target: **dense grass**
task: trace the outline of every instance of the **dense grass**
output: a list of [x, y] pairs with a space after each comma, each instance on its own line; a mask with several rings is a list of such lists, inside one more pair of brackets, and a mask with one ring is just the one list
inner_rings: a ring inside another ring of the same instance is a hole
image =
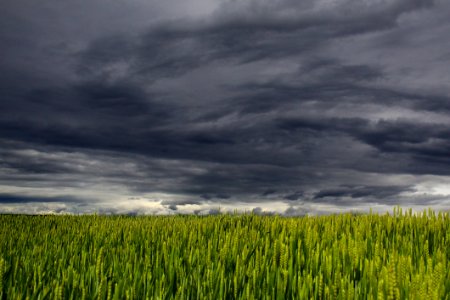
[[107, 216], [22, 216], [0, 215], [0, 292], [3, 299], [210, 299], [450, 299], [450, 218], [448, 214], [436, 214], [431, 212], [418, 216], [397, 212], [393, 215], [338, 215], [319, 217], [290, 218], [248, 215], [238, 216], [225, 215], [204, 217], [192, 216], [141, 217]]

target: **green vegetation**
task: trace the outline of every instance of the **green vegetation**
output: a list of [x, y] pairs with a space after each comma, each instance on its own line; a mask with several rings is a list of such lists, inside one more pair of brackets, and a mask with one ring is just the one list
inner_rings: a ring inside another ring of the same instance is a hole
[[340, 215], [293, 218], [249, 215], [136, 217], [112, 216], [22, 216], [0, 215], [0, 299], [241, 299], [450, 299], [450, 215], [429, 211], [416, 216], [409, 212], [403, 215], [399, 208], [393, 215]]

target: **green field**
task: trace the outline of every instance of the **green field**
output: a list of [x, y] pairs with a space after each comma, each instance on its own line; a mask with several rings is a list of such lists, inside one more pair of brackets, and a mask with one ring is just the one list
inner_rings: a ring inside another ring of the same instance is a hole
[[0, 299], [450, 299], [450, 218], [448, 213], [435, 213], [431, 211], [415, 215], [397, 210], [394, 214], [342, 215], [291, 218], [248, 215], [132, 217], [118, 216], [42, 216], [0, 215]]

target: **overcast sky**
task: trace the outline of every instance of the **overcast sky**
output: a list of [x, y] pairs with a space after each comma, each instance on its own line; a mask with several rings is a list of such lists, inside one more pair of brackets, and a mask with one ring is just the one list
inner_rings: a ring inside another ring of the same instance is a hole
[[426, 206], [442, 211], [450, 209], [450, 2], [446, 0], [141, 0], [7, 0], [1, 2], [0, 19], [0, 212], [41, 213], [117, 213], [142, 214], [209, 213], [238, 210], [295, 215], [374, 210], [385, 211], [396, 205], [422, 210]]

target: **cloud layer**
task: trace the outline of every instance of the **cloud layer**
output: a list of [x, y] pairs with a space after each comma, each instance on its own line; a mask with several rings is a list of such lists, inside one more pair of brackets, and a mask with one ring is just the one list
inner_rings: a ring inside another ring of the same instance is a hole
[[417, 208], [449, 209], [450, 203], [450, 97], [448, 66], [450, 43], [446, 37], [450, 32], [450, 5], [442, 0], [386, 0], [366, 1], [344, 0], [210, 1], [190, 0], [181, 5], [174, 1], [95, 1], [88, 3], [46, 0], [38, 5], [28, 0], [6, 1], [0, 14], [0, 211], [28, 213], [51, 212], [86, 213], [211, 213], [238, 210], [293, 215], [354, 210], [386, 210], [397, 204]]

